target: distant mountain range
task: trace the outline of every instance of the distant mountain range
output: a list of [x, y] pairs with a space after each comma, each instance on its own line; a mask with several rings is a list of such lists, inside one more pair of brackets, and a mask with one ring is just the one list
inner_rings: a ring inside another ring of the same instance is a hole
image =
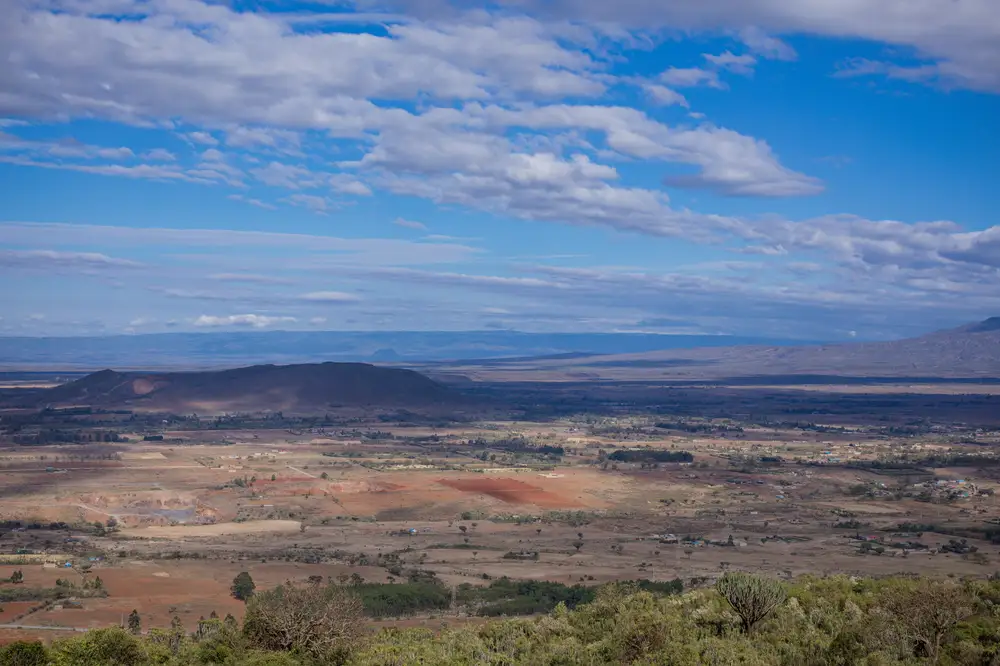
[[419, 332], [272, 332], [199, 333], [175, 333], [97, 337], [0, 337], [0, 370], [62, 369], [95, 370], [108, 367], [144, 369], [221, 368], [264, 363], [302, 363], [334, 361], [393, 363], [513, 357], [532, 357], [572, 353], [601, 354], [639, 353], [668, 349], [762, 344], [780, 346], [804, 343], [788, 340], [729, 336], [608, 333], [527, 333], [510, 331]]
[[57, 387], [15, 397], [20, 406], [47, 407], [86, 406], [100, 408], [124, 408], [133, 410], [209, 414], [266, 410], [293, 413], [316, 413], [346, 407], [382, 408], [456, 407], [466, 402], [459, 394], [414, 371], [354, 363], [329, 363], [287, 366], [261, 365], [221, 371], [153, 373], [103, 370]]
[[948, 379], [1000, 379], [1000, 317], [994, 317], [981, 322], [913, 338], [895, 341], [793, 346], [758, 345], [666, 350], [606, 355], [574, 355], [558, 358], [512, 359], [436, 364], [425, 369], [476, 380], [528, 381], [539, 380], [660, 380], [681, 382], [710, 380], [755, 379], [774, 382], [785, 378], [800, 382], [829, 378]]

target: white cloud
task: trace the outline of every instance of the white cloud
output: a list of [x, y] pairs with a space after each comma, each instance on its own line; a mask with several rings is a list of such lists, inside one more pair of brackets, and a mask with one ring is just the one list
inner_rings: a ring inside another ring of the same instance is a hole
[[792, 47], [782, 40], [767, 34], [757, 26], [747, 26], [740, 31], [739, 35], [742, 42], [754, 53], [764, 58], [787, 61], [797, 59], [797, 53]]
[[232, 194], [227, 196], [228, 199], [244, 202], [253, 206], [267, 210], [276, 210], [278, 207], [256, 198], [245, 197], [240, 194]]
[[135, 261], [113, 257], [101, 253], [83, 252], [66, 252], [47, 250], [0, 250], [0, 268], [22, 268], [44, 270], [64, 269], [81, 270], [91, 270], [133, 268], [137, 268], [142, 265]]
[[250, 173], [260, 181], [268, 185], [290, 189], [298, 189], [304, 185], [310, 187], [315, 187], [318, 181], [313, 178], [312, 173], [308, 169], [271, 161], [267, 166], [256, 169], [251, 169]]
[[492, 107], [485, 110], [487, 120], [501, 125], [529, 127], [533, 129], [549, 129], [569, 126], [604, 132], [609, 147], [631, 157], [693, 164], [701, 167], [702, 173], [682, 180], [682, 184], [714, 188], [728, 194], [747, 196], [790, 196], [816, 194], [822, 190], [822, 183], [817, 179], [794, 171], [782, 165], [767, 143], [728, 129], [705, 124], [694, 129], [673, 128], [654, 121], [640, 111], [631, 108], [572, 105], [551, 105], [543, 107], [514, 111]]
[[477, 248], [455, 243], [429, 243], [395, 239], [369, 238], [343, 238], [331, 236], [222, 229], [197, 229], [141, 228], [95, 225], [4, 221], [0, 226], [0, 243], [11, 245], [27, 245], [45, 243], [58, 246], [101, 245], [105, 247], [131, 247], [150, 248], [201, 247], [228, 251], [239, 247], [245, 253], [253, 249], [306, 253], [336, 253], [339, 261], [353, 263], [411, 265], [468, 261], [478, 254]]
[[293, 280], [288, 279], [275, 276], [247, 273], [215, 273], [207, 276], [208, 279], [224, 282], [249, 283], [254, 284], [272, 284], [277, 285], [292, 284]]
[[325, 213], [332, 208], [333, 204], [329, 199], [319, 196], [298, 193], [282, 199], [282, 201], [294, 206], [303, 207], [308, 209], [316, 213]]
[[165, 149], [160, 148], [156, 148], [145, 152], [142, 154], [142, 158], [151, 161], [175, 161], [176, 157], [173, 153]]
[[330, 187], [336, 192], [344, 194], [349, 194], [357, 196], [372, 196], [372, 191], [368, 186], [356, 179], [346, 174], [332, 174], [329, 179]]
[[697, 67], [685, 68], [670, 67], [659, 75], [659, 80], [670, 86], [679, 87], [690, 87], [705, 86], [715, 88], [726, 88], [719, 78], [718, 73], [715, 69], [706, 69]]
[[394, 225], [406, 228], [418, 230], [425, 231], [427, 230], [427, 226], [420, 222], [409, 220], [402, 218], [396, 218], [393, 222]]
[[208, 315], [201, 315], [192, 322], [195, 327], [228, 327], [232, 326], [239, 327], [265, 328], [284, 323], [295, 323], [297, 318], [289, 316], [271, 316], [255, 314], [223, 315], [222, 316]]
[[[781, 59], [794, 59], [794, 51], [786, 44], [779, 44], [761, 36], [803, 34], [879, 42], [914, 49], [934, 69], [921, 79], [939, 80], [947, 85], [1000, 93], [1000, 15], [993, 0], [970, 0], [958, 2], [939, 0], [809, 0], [801, 2], [783, 2], [772, 0], [700, 0], [696, 2], [668, 2], [657, 0], [579, 0], [553, 3], [548, 0], [502, 0], [502, 4], [552, 20], [568, 20], [652, 32], [663, 29], [704, 31], [733, 30], [742, 35], [747, 44], [763, 56]], [[421, 0], [396, 0], [395, 4], [405, 6], [418, 13], [435, 3], [425, 3]], [[459, 5], [466, 10], [488, 4], [484, 0], [465, 0]]]
[[647, 93], [657, 104], [667, 106], [674, 105], [678, 105], [689, 109], [689, 103], [683, 95], [665, 86], [651, 83], [644, 83], [642, 86]]
[[703, 54], [704, 58], [715, 67], [719, 69], [723, 69], [738, 74], [747, 75], [752, 74], [757, 61], [755, 57], [747, 54], [737, 55], [729, 51], [726, 51], [719, 55], [707, 54]]
[[297, 298], [303, 301], [318, 303], [353, 303], [361, 301], [356, 295], [343, 292], [331, 291], [320, 291], [303, 294]]
[[227, 129], [225, 133], [225, 145], [232, 147], [256, 149], [261, 147], [274, 149], [280, 152], [296, 155], [301, 153], [301, 141], [299, 133], [293, 131], [262, 127], [235, 126]]
[[219, 145], [219, 141], [210, 134], [210, 133], [202, 131], [195, 131], [185, 134], [184, 136], [191, 141], [198, 144], [211, 146], [215, 146]]
[[[297, 32], [283, 13], [236, 12], [220, 5], [188, 0], [140, 7], [124, 0], [111, 7], [64, 3], [59, 13], [37, 6], [14, 5], [0, 37], [17, 56], [16, 65], [1, 82], [7, 94], [3, 109], [22, 114], [94, 115], [134, 122], [173, 117], [225, 127], [284, 126], [288, 128], [322, 127], [355, 133], [378, 108], [358, 100], [365, 98], [405, 100], [425, 94], [437, 99], [484, 99], [497, 95], [557, 97], [568, 95], [600, 95], [606, 88], [592, 70], [597, 66], [583, 51], [562, 48], [549, 25], [530, 19], [514, 17], [456, 23], [413, 23], [388, 25], [386, 36], [351, 32]], [[193, 131], [183, 136], [196, 143], [215, 146], [219, 141], [207, 131]], [[233, 130], [238, 142], [261, 141], [251, 130]], [[134, 20], [135, 13], [153, 15], [148, 20]], [[30, 79], [14, 73], [34, 72]], [[73, 59], [63, 56], [72, 47]]]

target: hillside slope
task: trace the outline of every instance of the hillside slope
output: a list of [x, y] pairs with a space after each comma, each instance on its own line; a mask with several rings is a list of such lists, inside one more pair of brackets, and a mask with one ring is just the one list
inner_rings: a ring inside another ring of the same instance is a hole
[[158, 373], [101, 371], [37, 394], [37, 406], [83, 405], [108, 408], [122, 408], [204, 413], [265, 410], [295, 412], [314, 412], [336, 407], [419, 407], [460, 403], [460, 396], [436, 382], [414, 371], [373, 366], [368, 364], [327, 362], [320, 364], [288, 365], [260, 365], [221, 371]]

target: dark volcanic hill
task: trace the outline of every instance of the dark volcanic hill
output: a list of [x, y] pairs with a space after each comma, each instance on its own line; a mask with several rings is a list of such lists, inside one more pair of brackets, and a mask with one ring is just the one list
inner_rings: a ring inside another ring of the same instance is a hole
[[577, 358], [521, 360], [498, 365], [457, 362], [447, 369], [477, 379], [574, 379], [709, 381], [736, 378], [816, 377], [979, 379], [1000, 378], [1000, 317], [993, 317], [982, 322], [908, 339], [887, 342], [853, 343], [788, 347], [784, 346], [743, 346], [669, 350], [632, 354], [600, 355]]
[[287, 365], [261, 365], [221, 371], [156, 373], [104, 370], [34, 395], [37, 406], [83, 406], [181, 412], [210, 413], [245, 411], [319, 412], [340, 407], [370, 407], [407, 408], [456, 405], [462, 398], [451, 390], [415, 371], [380, 367], [367, 364], [326, 362], [319, 364]]

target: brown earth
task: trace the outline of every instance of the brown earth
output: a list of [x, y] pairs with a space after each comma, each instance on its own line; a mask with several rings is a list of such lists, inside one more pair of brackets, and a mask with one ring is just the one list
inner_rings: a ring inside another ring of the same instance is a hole
[[573, 501], [522, 481], [507, 478], [489, 479], [480, 478], [478, 479], [439, 479], [437, 483], [469, 493], [488, 495], [507, 503], [522, 505], [533, 505], [546, 508], [565, 508], [577, 506]]

